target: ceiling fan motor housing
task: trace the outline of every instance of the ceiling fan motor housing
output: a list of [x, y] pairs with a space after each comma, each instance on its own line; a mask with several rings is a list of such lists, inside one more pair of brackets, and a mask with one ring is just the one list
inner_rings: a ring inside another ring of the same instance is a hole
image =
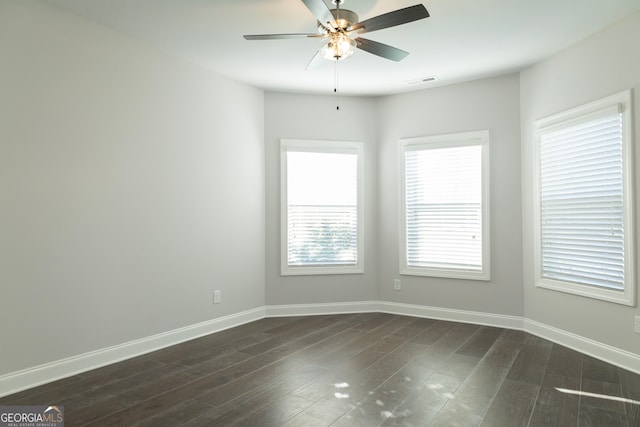
[[[338, 27], [337, 29], [346, 30], [354, 24], [359, 22], [359, 18], [357, 14], [351, 10], [343, 9], [331, 9], [330, 11], [334, 18]], [[318, 29], [319, 33], [324, 34], [327, 32], [326, 27], [328, 25], [318, 21]]]

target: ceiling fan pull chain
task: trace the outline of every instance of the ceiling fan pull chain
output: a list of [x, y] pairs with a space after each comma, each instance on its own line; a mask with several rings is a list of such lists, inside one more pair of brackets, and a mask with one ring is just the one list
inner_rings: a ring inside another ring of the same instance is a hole
[[338, 59], [335, 60], [334, 75], [335, 82], [334, 85], [334, 92], [336, 95], [336, 110], [339, 110], [339, 99], [338, 82], [339, 84], [338, 77]]

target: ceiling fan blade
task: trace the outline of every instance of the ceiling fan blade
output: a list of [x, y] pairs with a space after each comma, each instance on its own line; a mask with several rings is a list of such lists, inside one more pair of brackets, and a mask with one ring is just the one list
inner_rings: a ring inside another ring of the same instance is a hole
[[411, 22], [429, 17], [429, 14], [426, 8], [421, 4], [416, 5], [394, 11], [374, 17], [358, 23], [349, 28], [349, 31], [357, 31], [360, 33], [370, 32], [395, 26]]
[[329, 9], [326, 5], [323, 0], [301, 0], [305, 5], [316, 18], [319, 22], [332, 31], [338, 26], [333, 15]]
[[305, 70], [311, 70], [319, 68], [320, 66], [324, 61], [324, 59], [320, 53], [319, 49], [311, 59], [305, 68]]
[[391, 60], [398, 62], [405, 58], [409, 53], [400, 49], [381, 43], [373, 41], [368, 39], [360, 38], [355, 38], [356, 43], [358, 48], [372, 54]]
[[319, 38], [324, 36], [315, 33], [293, 33], [289, 34], [270, 34], [248, 35], [242, 36], [247, 40], [267, 40], [282, 39], [305, 38]]

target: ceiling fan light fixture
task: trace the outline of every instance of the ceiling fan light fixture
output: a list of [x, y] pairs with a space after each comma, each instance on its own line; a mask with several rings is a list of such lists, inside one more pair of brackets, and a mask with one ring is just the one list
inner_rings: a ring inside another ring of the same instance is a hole
[[351, 56], [354, 52], [357, 45], [356, 41], [341, 33], [336, 33], [330, 36], [332, 37], [320, 48], [320, 52], [323, 57], [329, 60], [342, 60]]

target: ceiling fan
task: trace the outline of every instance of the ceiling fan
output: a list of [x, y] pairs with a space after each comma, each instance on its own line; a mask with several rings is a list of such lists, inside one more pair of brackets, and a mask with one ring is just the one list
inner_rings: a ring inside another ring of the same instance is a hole
[[360, 37], [358, 35], [391, 27], [430, 17], [427, 9], [421, 4], [400, 9], [361, 21], [356, 13], [350, 10], [339, 8], [345, 0], [332, 0], [336, 7], [335, 9], [329, 9], [323, 0], [301, 0], [318, 21], [318, 33], [312, 33], [243, 35], [246, 40], [265, 40], [299, 38], [327, 39], [326, 41], [316, 53], [306, 68], [311, 68], [316, 62], [317, 58], [324, 58], [335, 61], [346, 59], [354, 53], [355, 47], [370, 53], [394, 61], [399, 61], [405, 58], [409, 53], [403, 50], [378, 42]]

